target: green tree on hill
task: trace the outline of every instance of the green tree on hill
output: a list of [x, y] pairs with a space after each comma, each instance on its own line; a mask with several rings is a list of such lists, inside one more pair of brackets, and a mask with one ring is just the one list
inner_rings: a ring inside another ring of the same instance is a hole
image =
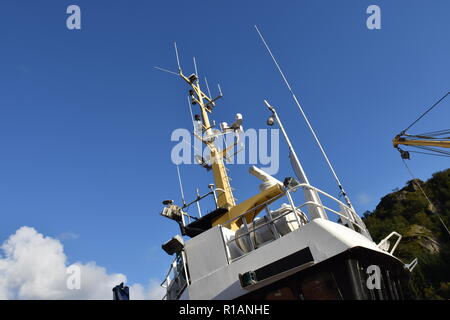
[[[406, 186], [383, 197], [373, 212], [365, 212], [363, 219], [371, 233], [374, 241], [379, 242], [392, 231], [396, 231], [404, 236], [395, 254], [404, 262], [409, 262], [416, 257], [420, 260], [418, 265], [414, 270], [411, 277], [411, 286], [415, 295], [420, 299], [450, 299], [450, 237], [440, 219], [448, 226], [450, 222], [450, 168], [433, 174], [431, 178], [425, 182], [418, 179], [408, 181]], [[420, 190], [419, 186], [423, 189], [431, 201], [433, 205], [429, 203]]]

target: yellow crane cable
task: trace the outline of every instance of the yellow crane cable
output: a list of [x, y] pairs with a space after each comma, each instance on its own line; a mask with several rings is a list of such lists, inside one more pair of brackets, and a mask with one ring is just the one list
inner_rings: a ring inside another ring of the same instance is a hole
[[[421, 186], [417, 183], [416, 185], [418, 186], [423, 195], [426, 199], [430, 205], [432, 209], [433, 213], [437, 214], [438, 218], [445, 229], [450, 236], [450, 232], [444, 221], [442, 219], [439, 213], [435, 210], [436, 208], [431, 201]], [[411, 170], [403, 158], [402, 160], [406, 168], [413, 180], [412, 182], [415, 183], [415, 177]]]

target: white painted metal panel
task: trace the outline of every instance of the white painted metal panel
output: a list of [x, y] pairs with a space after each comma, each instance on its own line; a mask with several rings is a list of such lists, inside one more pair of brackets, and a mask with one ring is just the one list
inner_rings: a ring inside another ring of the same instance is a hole
[[204, 232], [188, 241], [185, 245], [185, 249], [191, 281], [193, 282], [227, 265], [227, 261], [226, 252], [221, 231], [219, 226], [217, 226]]
[[[215, 252], [213, 257], [215, 271], [210, 267], [208, 272], [201, 275], [197, 273], [197, 277], [189, 287], [189, 293], [190, 299], [232, 299], [249, 292], [241, 288], [238, 277], [238, 273], [244, 273], [251, 270], [255, 270], [307, 247], [311, 250], [315, 263], [321, 262], [353, 247], [359, 246], [387, 254], [374, 243], [364, 236], [342, 225], [324, 219], [318, 218], [290, 233], [251, 252], [228, 265], [224, 255], [225, 260], [222, 267], [218, 266], [219, 260]], [[197, 247], [196, 250], [204, 251], [208, 247], [214, 247], [216, 251], [220, 249], [220, 245], [202, 241], [197, 244], [206, 248]], [[214, 237], [210, 235], [204, 237], [206, 241], [216, 239], [221, 244], [222, 240], [214, 231]], [[197, 272], [204, 271], [197, 267]], [[222, 251], [224, 251], [222, 243]]]

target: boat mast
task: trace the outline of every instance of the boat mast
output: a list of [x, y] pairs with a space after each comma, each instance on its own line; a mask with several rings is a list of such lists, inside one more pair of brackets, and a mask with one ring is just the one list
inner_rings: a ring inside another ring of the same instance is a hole
[[[194, 136], [204, 143], [210, 149], [210, 158], [207, 163], [202, 157], [199, 164], [208, 169], [212, 169], [214, 178], [215, 186], [213, 190], [216, 206], [216, 211], [209, 214], [216, 214], [210, 221], [211, 227], [219, 225], [235, 230], [239, 229], [243, 223], [251, 223], [255, 218], [265, 207], [278, 199], [281, 195], [285, 193], [282, 183], [276, 183], [263, 190], [249, 198], [237, 204], [233, 194], [224, 160], [229, 150], [235, 146], [238, 142], [219, 150], [214, 143], [217, 134], [213, 130], [215, 123], [211, 124], [209, 117], [215, 106], [215, 102], [223, 96], [220, 86], [218, 85], [219, 94], [215, 99], [201, 91], [195, 58], [194, 59], [195, 73], [188, 76], [184, 75], [181, 68], [176, 43], [175, 49], [178, 67], [178, 73], [163, 69], [158, 67], [157, 69], [180, 76], [190, 87], [189, 94], [189, 107], [197, 104], [200, 108], [200, 114], [194, 115], [194, 120], [199, 122], [200, 130], [196, 130], [197, 126], [194, 123]], [[221, 134], [225, 134], [229, 132], [238, 132], [242, 130], [242, 114], [236, 114], [236, 122], [229, 127], [221, 127]], [[171, 214], [162, 214], [162, 215], [174, 220]], [[208, 214], [200, 218], [205, 219]], [[209, 88], [207, 84], [208, 94]], [[191, 205], [188, 204], [183, 207]], [[171, 203], [167, 202], [166, 205]]]
[[255, 25], [256, 30], [264, 44], [276, 67], [291, 94], [293, 99], [302, 115], [322, 154], [328, 166], [334, 177], [340, 191], [347, 205], [350, 209], [354, 211], [353, 206], [346, 192], [343, 187], [343, 186], [334, 169], [315, 131], [309, 121], [290, 85], [288, 81], [280, 67], [275, 57], [269, 47], [262, 34], [259, 30], [257, 26]]
[[[289, 157], [291, 161], [292, 166], [296, 175], [299, 179], [301, 183], [306, 183], [304, 184], [310, 185], [309, 181], [298, 158], [294, 148], [291, 143], [291, 142], [277, 113], [275, 108], [269, 104], [265, 99], [264, 102], [268, 108], [272, 113], [272, 115], [280, 128], [288, 146], [290, 152]], [[305, 197], [310, 204], [308, 204], [308, 210], [312, 218], [321, 218], [328, 219], [319, 196], [316, 190], [307, 187], [303, 188]]]
[[[213, 99], [207, 95], [201, 90], [199, 78], [196, 73], [188, 77], [185, 76], [179, 66], [179, 76], [188, 83], [191, 88], [189, 92], [192, 104], [200, 107], [202, 127], [202, 137], [194, 133], [198, 139], [199, 139], [209, 148], [211, 156], [210, 160], [217, 192], [217, 199], [218, 207], [225, 208], [230, 208], [236, 205], [226, 168], [225, 167], [223, 159], [223, 151], [219, 151], [214, 144], [214, 136], [209, 116], [215, 104], [214, 101], [222, 96], [220, 94], [217, 98]], [[177, 55], [177, 62], [178, 58], [178, 52]]]

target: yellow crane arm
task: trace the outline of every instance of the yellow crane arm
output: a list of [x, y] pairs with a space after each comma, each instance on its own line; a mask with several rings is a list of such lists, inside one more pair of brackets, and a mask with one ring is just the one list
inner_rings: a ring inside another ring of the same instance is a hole
[[392, 140], [394, 148], [398, 148], [398, 145], [420, 146], [428, 146], [435, 147], [450, 148], [450, 141], [441, 140], [437, 140], [415, 139], [411, 139], [405, 138], [399, 135], [398, 135]]

